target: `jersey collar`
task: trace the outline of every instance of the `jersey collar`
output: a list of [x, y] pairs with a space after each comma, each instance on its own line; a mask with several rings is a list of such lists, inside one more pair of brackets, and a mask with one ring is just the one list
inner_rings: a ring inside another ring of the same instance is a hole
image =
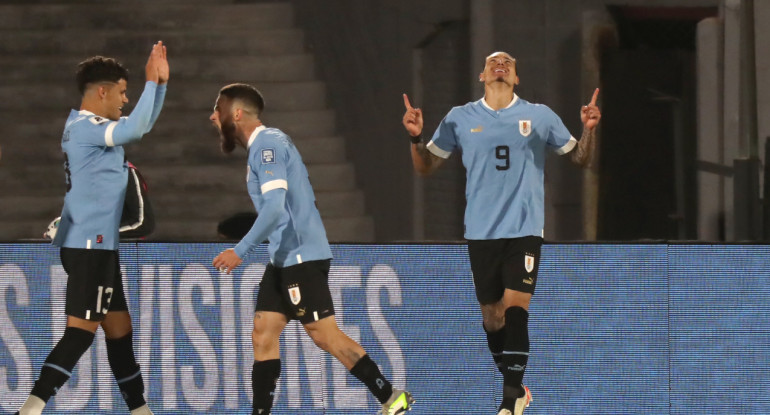
[[256, 138], [259, 133], [265, 129], [266, 129], [266, 126], [262, 125], [258, 126], [260, 127], [255, 128], [255, 129], [250, 136], [250, 137], [247, 144], [247, 150], [251, 146], [253, 142]]
[[[518, 101], [518, 97], [514, 92], [512, 101], [505, 107], [501, 109], [507, 109], [513, 106]], [[492, 111], [496, 111], [489, 106], [485, 99], [485, 97], [484, 96], [481, 100], [482, 104], [489, 110]]]

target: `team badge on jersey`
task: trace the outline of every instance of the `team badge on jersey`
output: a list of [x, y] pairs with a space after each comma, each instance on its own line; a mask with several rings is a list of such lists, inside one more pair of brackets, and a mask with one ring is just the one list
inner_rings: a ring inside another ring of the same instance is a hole
[[94, 125], [99, 125], [109, 121], [111, 120], [98, 116], [94, 116], [89, 119], [91, 123], [96, 124]]
[[297, 285], [289, 287], [288, 293], [289, 291], [289, 296], [292, 303], [292, 304], [297, 305], [300, 303], [301, 299], [301, 295], [299, 287]]
[[519, 128], [520, 134], [525, 137], [526, 137], [531, 133], [532, 129], [531, 120], [519, 120]]
[[262, 164], [274, 164], [275, 162], [275, 158], [274, 149], [263, 149], [261, 154]]
[[529, 254], [525, 254], [524, 260], [525, 270], [529, 273], [533, 271], [535, 263], [535, 258], [534, 256]]

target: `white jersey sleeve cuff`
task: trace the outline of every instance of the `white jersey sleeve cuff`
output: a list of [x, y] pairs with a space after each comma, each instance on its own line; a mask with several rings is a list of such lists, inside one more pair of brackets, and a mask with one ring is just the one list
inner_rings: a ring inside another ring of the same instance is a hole
[[569, 152], [574, 148], [577, 143], [577, 140], [573, 137], [571, 136], [568, 142], [563, 146], [559, 148], [554, 152], [559, 155], [563, 155]]
[[426, 149], [432, 153], [433, 154], [439, 157], [444, 159], [448, 159], [450, 157], [451, 153], [444, 150], [440, 148], [432, 141], [431, 141], [426, 145]]
[[115, 145], [113, 135], [114, 130], [118, 123], [119, 122], [113, 121], [107, 127], [105, 133], [105, 144], [109, 147], [114, 147]]
[[262, 193], [264, 194], [272, 190], [281, 189], [288, 190], [288, 185], [287, 181], [282, 179], [273, 180], [263, 184], [261, 188]]

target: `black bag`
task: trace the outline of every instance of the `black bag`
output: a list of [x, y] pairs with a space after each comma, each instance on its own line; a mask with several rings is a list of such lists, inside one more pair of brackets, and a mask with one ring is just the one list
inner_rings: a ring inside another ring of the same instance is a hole
[[138, 170], [132, 163], [128, 162], [129, 170], [126, 195], [120, 225], [120, 239], [142, 238], [150, 234], [154, 231], [155, 221], [151, 204], [148, 195], [149, 191], [146, 181]]

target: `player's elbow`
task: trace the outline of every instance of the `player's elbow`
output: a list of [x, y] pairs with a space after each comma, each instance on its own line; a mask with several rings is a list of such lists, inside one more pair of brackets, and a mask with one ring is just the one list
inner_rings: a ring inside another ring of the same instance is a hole
[[426, 166], [422, 165], [418, 165], [416, 164], [413, 166], [414, 170], [419, 176], [424, 177], [430, 175], [432, 172], [432, 170]]
[[587, 154], [583, 153], [582, 155], [580, 152], [576, 152], [571, 155], [571, 159], [573, 163], [581, 167], [582, 168], [587, 168], [590, 166], [591, 162], [591, 157]]

